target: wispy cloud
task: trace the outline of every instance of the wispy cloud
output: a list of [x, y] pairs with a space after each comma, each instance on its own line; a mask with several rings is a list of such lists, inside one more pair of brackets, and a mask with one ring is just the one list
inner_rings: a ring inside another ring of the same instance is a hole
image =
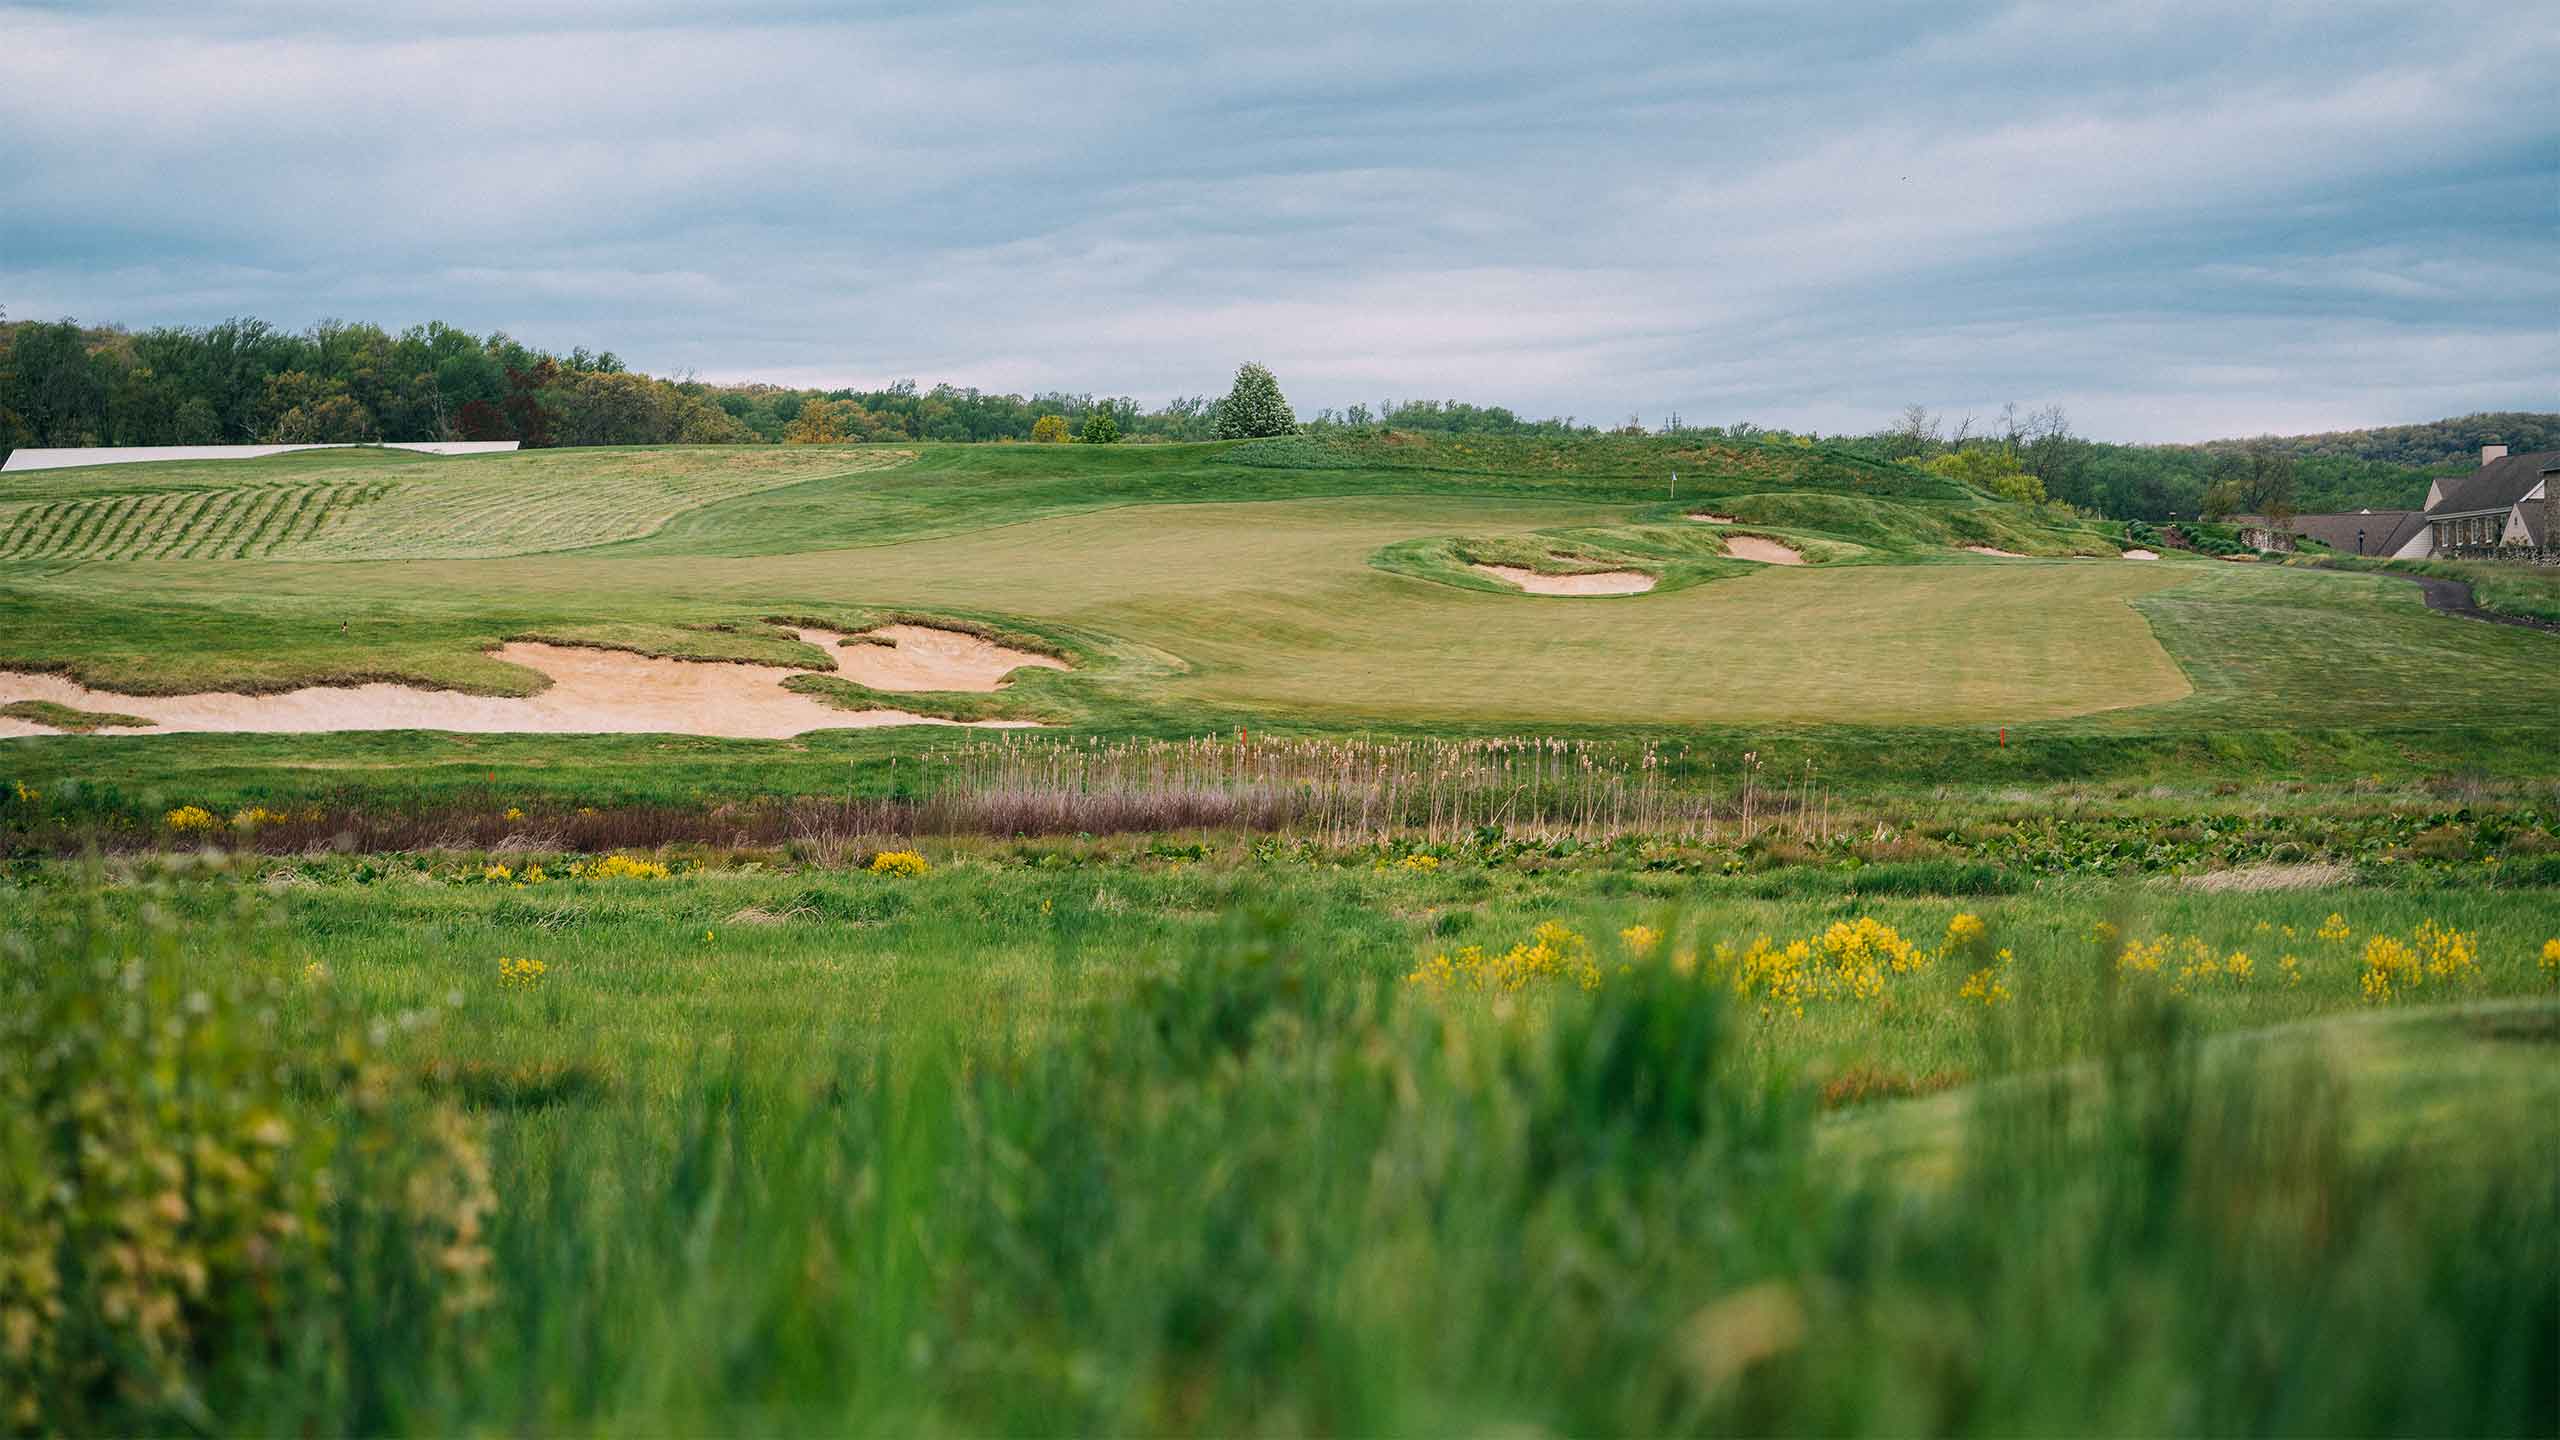
[[191, 6], [159, 0], [0, 4], [0, 300], [15, 314], [194, 324], [234, 314], [450, 321], [717, 377], [1084, 387], [1155, 398], [1216, 388], [1239, 358], [1274, 363], [1300, 407], [1436, 393], [1608, 420], [1633, 412], [1863, 429], [1910, 400], [1955, 410], [2062, 401], [2091, 432], [2135, 439], [2424, 418], [2455, 409], [2551, 404], [2560, 391], [2560, 129], [2530, 85], [2560, 60], [2560, 23], [2537, 3], [2388, 6], [1729, 4], [1207, 6], [1128, 2], [1079, 7], [636, 3]]

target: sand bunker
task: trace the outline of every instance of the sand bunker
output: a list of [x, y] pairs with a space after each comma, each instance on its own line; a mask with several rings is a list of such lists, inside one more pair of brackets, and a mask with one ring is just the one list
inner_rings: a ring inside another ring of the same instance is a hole
[[2029, 558], [2021, 553], [1984, 545], [1966, 545], [1961, 548], [1971, 553], [2004, 558]]
[[1727, 524], [1739, 523], [1734, 517], [1705, 512], [1690, 513], [1686, 518], [1692, 521], [1708, 523]]
[[[1007, 647], [973, 634], [910, 624], [894, 624], [867, 631], [851, 643], [832, 649], [840, 673], [870, 688], [897, 691], [962, 691], [993, 692], [1014, 669], [1030, 667], [1064, 670], [1070, 667], [1056, 657]], [[892, 641], [890, 645], [873, 643], [877, 638]]]
[[[186, 731], [301, 733], [360, 730], [435, 730], [486, 733], [672, 733], [738, 738], [786, 738], [813, 730], [956, 722], [892, 709], [846, 711], [782, 688], [782, 681], [809, 671], [746, 663], [677, 661], [606, 650], [517, 641], [493, 651], [496, 658], [535, 669], [552, 679], [550, 687], [531, 697], [489, 697], [379, 683], [348, 687], [308, 687], [281, 694], [255, 696], [218, 692], [173, 696], [133, 696], [94, 690], [58, 675], [0, 672], [0, 702], [35, 698], [84, 709], [120, 711], [153, 720], [156, 727], [131, 735]], [[875, 644], [844, 647], [845, 635], [810, 628], [799, 637], [830, 655], [864, 662], [895, 651]], [[51, 734], [50, 728], [0, 716], [0, 736]], [[1035, 721], [981, 721], [975, 728], [1034, 728]], [[875, 688], [887, 688], [839, 660], [840, 673]]]
[[2156, 560], [2161, 558], [2156, 552], [2146, 549], [2131, 549], [2122, 552], [2122, 558], [2128, 560]]
[[1652, 575], [1633, 571], [1609, 571], [1564, 575], [1544, 574], [1523, 568], [1503, 565], [1475, 564], [1469, 568], [1497, 577], [1533, 594], [1571, 596], [1625, 595], [1650, 591], [1656, 582]]
[[1806, 563], [1799, 552], [1775, 541], [1753, 536], [1728, 535], [1723, 537], [1726, 553], [1733, 558], [1774, 565], [1796, 566]]

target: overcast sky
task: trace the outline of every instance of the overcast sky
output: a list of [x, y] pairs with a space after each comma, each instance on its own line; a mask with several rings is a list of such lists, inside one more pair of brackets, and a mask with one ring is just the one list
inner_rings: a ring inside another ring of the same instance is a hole
[[809, 385], [917, 380], [1165, 397], [1222, 390], [1239, 360], [1269, 362], [1299, 409], [1449, 395], [1526, 412], [1870, 430], [1913, 401], [1957, 414], [2057, 403], [2100, 439], [2177, 439], [2421, 420], [2483, 408], [2560, 408], [2560, 6], [2547, 1], [2400, 4], [1646, 4], [886, 5], [283, 0], [0, 4], [0, 300], [11, 317], [192, 325], [249, 313], [297, 328], [321, 317], [503, 329], [545, 348], [610, 348], [643, 370]]

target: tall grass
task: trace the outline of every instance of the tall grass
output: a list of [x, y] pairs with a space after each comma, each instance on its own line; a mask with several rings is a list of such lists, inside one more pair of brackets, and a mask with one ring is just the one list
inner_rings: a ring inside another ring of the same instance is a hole
[[1755, 752], [1735, 760], [1736, 795], [1721, 804], [1690, 765], [1690, 783], [1672, 784], [1665, 749], [1532, 736], [1470, 739], [1289, 737], [1257, 739], [1241, 733], [1179, 740], [1063, 741], [1031, 736], [948, 748], [920, 757], [917, 827], [926, 833], [1059, 833], [1207, 827], [1291, 831], [1334, 845], [1368, 843], [1403, 834], [1435, 843], [1482, 831], [1585, 838], [1630, 833], [1703, 840], [1729, 820], [1746, 832], [1784, 815], [1809, 830], [1821, 824], [1826, 795], [1807, 774], [1770, 784]]
[[[2122, 995], [2107, 1009], [2094, 1067], [2011, 1081], [1970, 1096], [1955, 1140], [1864, 1161], [1828, 1146], [1812, 1088], [1747, 1042], [1726, 988], [1657, 965], [1525, 1005], [1460, 1005], [1342, 971], [1287, 914], [1241, 914], [1035, 1034], [941, 1034], [760, 1060], [709, 1042], [681, 1088], [491, 1112], [488, 1303], [427, 1306], [381, 1277], [424, 1269], [366, 1251], [336, 1272], [367, 1304], [314, 1285], [253, 1331], [208, 1330], [223, 1361], [187, 1370], [189, 1408], [35, 1409], [34, 1429], [1146, 1432], [1483, 1431], [2547, 1433], [2559, 1417], [2549, 1356], [2560, 1342], [2560, 1192], [2551, 1184], [2549, 1115], [2478, 1103], [2378, 1133], [2361, 1112], [2376, 1093], [2308, 1048], [2200, 1045], [2175, 1011]], [[297, 1111], [315, 1124], [361, 1124], [325, 1089]], [[317, 1369], [266, 1334], [323, 1336]], [[42, 942], [12, 958], [23, 975], [58, 961]], [[2548, 1043], [2535, 1021], [2505, 1043]]]

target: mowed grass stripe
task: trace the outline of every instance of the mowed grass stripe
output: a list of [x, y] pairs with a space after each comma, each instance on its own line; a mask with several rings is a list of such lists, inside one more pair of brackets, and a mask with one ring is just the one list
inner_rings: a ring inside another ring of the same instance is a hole
[[90, 500], [77, 505], [59, 540], [52, 548], [55, 554], [75, 557], [97, 529], [109, 502]]
[[271, 554], [276, 559], [468, 559], [580, 549], [653, 534], [675, 516], [714, 502], [818, 480], [889, 468], [914, 458], [905, 451], [694, 451], [635, 449], [610, 452], [519, 452], [510, 465], [441, 466], [423, 474], [405, 474], [375, 501], [361, 530], [337, 524]]
[[294, 537], [294, 531], [312, 506], [312, 498], [321, 493], [317, 487], [304, 487], [295, 490], [290, 504], [277, 507], [273, 525], [260, 532], [246, 553], [265, 553]]
[[36, 505], [23, 506], [12, 513], [7, 531], [0, 535], [0, 558], [16, 558], [30, 553], [37, 542], [39, 534], [51, 523], [51, 518], [66, 507], [67, 502], [55, 501]]
[[247, 558], [254, 553], [261, 540], [290, 506], [291, 491], [273, 490], [264, 495], [257, 504], [253, 514], [244, 525], [234, 547], [230, 552], [231, 559]]
[[48, 512], [42, 526], [31, 538], [24, 552], [31, 557], [39, 557], [47, 554], [64, 533], [79, 509], [79, 501], [62, 501], [48, 507]]
[[66, 558], [83, 559], [92, 557], [100, 543], [114, 527], [114, 523], [129, 506], [129, 502], [121, 497], [117, 499], [99, 500], [86, 507], [82, 522], [73, 540], [65, 548]]
[[[122, 467], [110, 476], [79, 470], [12, 476], [3, 493], [24, 504], [0, 552], [9, 558], [146, 559], [326, 558], [333, 559], [476, 558], [583, 548], [648, 536], [683, 511], [757, 492], [896, 466], [915, 458], [911, 452], [791, 447], [632, 447], [590, 451], [537, 451], [445, 461], [318, 452], [257, 461]], [[375, 509], [362, 527], [346, 523], [354, 510]]]
[[287, 539], [293, 541], [306, 540], [329, 522], [330, 517], [351, 501], [356, 487], [341, 485], [316, 486], [312, 493], [312, 503], [306, 512], [298, 518], [294, 531]]
[[97, 540], [115, 511], [116, 500], [93, 500], [79, 508], [79, 520], [75, 520], [61, 544], [61, 552], [70, 559], [80, 559]]
[[97, 557], [112, 557], [123, 553], [128, 545], [142, 535], [160, 512], [167, 510], [176, 497], [168, 491], [142, 496], [130, 497], [118, 506], [118, 513], [107, 526], [92, 549]]
[[180, 554], [181, 559], [201, 559], [219, 553], [218, 548], [238, 520], [251, 492], [235, 490], [221, 493], [194, 530], [192, 542]]
[[187, 542], [194, 527], [217, 499], [216, 492], [194, 492], [185, 506], [172, 516], [143, 555], [148, 558], [168, 558]]
[[238, 544], [261, 510], [262, 492], [250, 489], [236, 492], [220, 520], [219, 525], [206, 550], [206, 558], [233, 558]]

